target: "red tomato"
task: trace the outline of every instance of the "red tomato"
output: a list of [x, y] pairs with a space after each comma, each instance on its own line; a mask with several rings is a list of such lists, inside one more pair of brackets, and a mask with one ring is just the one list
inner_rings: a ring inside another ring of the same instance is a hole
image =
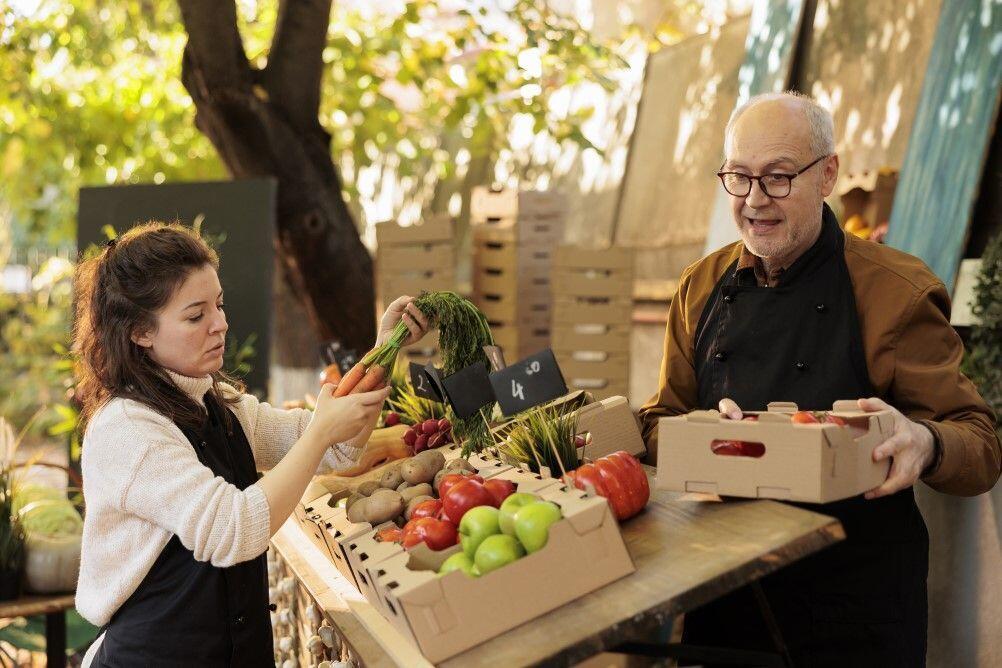
[[743, 421], [758, 421], [758, 416], [756, 415], [748, 415], [743, 417]]
[[847, 421], [839, 416], [835, 416], [830, 414], [826, 414], [823, 421], [826, 424], [834, 424], [840, 426], [847, 426]]
[[813, 413], [808, 411], [799, 411], [794, 413], [791, 419], [794, 424], [816, 424], [820, 422]]
[[438, 499], [430, 499], [417, 504], [411, 512], [411, 520], [418, 519], [424, 517], [438, 517], [442, 507], [442, 502]]
[[484, 505], [495, 506], [495, 500], [491, 493], [484, 487], [483, 483], [471, 478], [456, 483], [450, 487], [442, 498], [443, 509], [448, 520], [458, 525], [467, 511], [474, 507]]
[[384, 542], [400, 542], [403, 538], [403, 533], [401, 529], [394, 527], [389, 527], [380, 530], [376, 536], [377, 540]]
[[711, 450], [715, 455], [728, 456], [741, 456], [743, 453], [744, 442], [735, 440], [715, 440], [711, 442]]
[[494, 479], [488, 479], [483, 483], [484, 487], [488, 490], [494, 499], [495, 503], [491, 504], [496, 507], [500, 507], [501, 503], [510, 495], [515, 492], [516, 486], [514, 482], [508, 480]]
[[425, 517], [410, 521], [404, 528], [410, 527], [409, 531], [404, 531], [403, 542], [404, 547], [408, 548], [423, 542], [432, 550], [439, 551], [455, 545], [458, 541], [458, 534], [456, 525], [450, 522], [429, 517]]
[[438, 492], [439, 498], [444, 498], [452, 486], [458, 483], [468, 479], [476, 480], [482, 484], [484, 481], [482, 477], [478, 475], [466, 475], [459, 473], [444, 475], [439, 483]]

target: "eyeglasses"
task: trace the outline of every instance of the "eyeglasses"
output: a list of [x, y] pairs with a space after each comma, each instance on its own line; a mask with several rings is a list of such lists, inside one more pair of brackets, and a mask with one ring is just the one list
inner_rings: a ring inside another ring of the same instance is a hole
[[760, 189], [770, 198], [778, 199], [787, 197], [791, 192], [793, 179], [802, 174], [829, 156], [825, 155], [818, 158], [794, 174], [776, 173], [771, 173], [758, 176], [754, 176], [738, 172], [718, 172], [717, 175], [720, 179], [725, 190], [730, 194], [737, 197], [746, 197], [751, 193], [752, 181], [758, 181]]

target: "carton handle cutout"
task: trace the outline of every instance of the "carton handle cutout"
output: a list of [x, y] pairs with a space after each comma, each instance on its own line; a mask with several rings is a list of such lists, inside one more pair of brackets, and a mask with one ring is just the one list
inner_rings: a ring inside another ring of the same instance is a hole
[[732, 456], [750, 458], [761, 458], [765, 453], [766, 449], [763, 443], [759, 442], [753, 442], [728, 439], [716, 439], [710, 442], [711, 451], [714, 455], [721, 456]]

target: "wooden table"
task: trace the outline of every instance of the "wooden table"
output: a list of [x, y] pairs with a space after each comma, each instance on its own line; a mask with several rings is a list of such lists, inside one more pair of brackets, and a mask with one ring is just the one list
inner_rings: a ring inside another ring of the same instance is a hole
[[63, 668], [66, 664], [66, 628], [65, 611], [75, 606], [75, 594], [57, 594], [55, 595], [29, 595], [10, 601], [0, 602], [0, 618], [28, 617], [45, 613], [47, 667], [52, 668]]
[[[634, 639], [639, 633], [659, 627], [678, 614], [693, 609], [844, 538], [844, 532], [838, 520], [777, 502], [752, 500], [748, 501], [706, 502], [652, 489], [652, 500], [643, 514], [622, 524], [623, 537], [637, 568], [635, 573], [463, 653], [442, 664], [448, 666], [495, 665], [570, 665]], [[367, 666], [428, 665], [412, 646], [391, 627], [330, 564], [316, 564], [319, 553], [295, 524], [288, 523], [274, 544], [288, 561], [300, 563], [297, 574], [339, 628]], [[302, 537], [294, 542], [312, 555], [308, 558], [295, 554], [289, 537], [294, 530]], [[651, 478], [655, 470], [646, 467]]]

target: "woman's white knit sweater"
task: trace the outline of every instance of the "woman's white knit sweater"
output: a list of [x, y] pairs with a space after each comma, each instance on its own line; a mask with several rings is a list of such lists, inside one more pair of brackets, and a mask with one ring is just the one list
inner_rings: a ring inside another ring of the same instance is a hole
[[[92, 417], [83, 439], [82, 460], [83, 489], [86, 509], [76, 606], [82, 616], [97, 626], [104, 625], [137, 588], [173, 534], [198, 560], [224, 567], [252, 559], [266, 551], [270, 537], [270, 514], [264, 491], [255, 483], [242, 491], [215, 474], [200, 462], [190, 442], [170, 419], [137, 402], [118, 398], [111, 400]], [[265, 471], [275, 466], [304, 432], [313, 413], [304, 409], [281, 410], [244, 393], [237, 404], [230, 406], [248, 438], [258, 470]], [[340, 442], [327, 452], [317, 473], [346, 468], [354, 464], [362, 450]], [[211, 377], [191, 378], [168, 372], [176, 384], [199, 404], [211, 386]], [[236, 392], [226, 385], [223, 391]]]

